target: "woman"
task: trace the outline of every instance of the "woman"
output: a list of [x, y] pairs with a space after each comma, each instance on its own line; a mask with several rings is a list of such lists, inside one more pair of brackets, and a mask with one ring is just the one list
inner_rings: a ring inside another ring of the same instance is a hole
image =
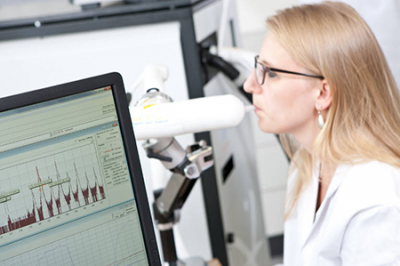
[[372, 32], [356, 11], [346, 4], [337, 2], [325, 2], [320, 4], [299, 6], [283, 10], [267, 20], [268, 33], [262, 46], [260, 54], [256, 59], [255, 69], [245, 84], [245, 91], [252, 93], [260, 128], [266, 132], [280, 134], [286, 151], [292, 159], [288, 188], [288, 195], [285, 226], [284, 265], [400, 265], [400, 94], [381, 50]]

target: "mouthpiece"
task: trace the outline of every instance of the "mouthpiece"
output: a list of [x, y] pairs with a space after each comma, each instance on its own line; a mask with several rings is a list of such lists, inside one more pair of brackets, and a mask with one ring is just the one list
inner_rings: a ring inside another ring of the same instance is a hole
[[252, 111], [256, 110], [255, 109], [255, 106], [253, 105], [248, 105], [246, 106], [245, 107], [245, 111], [246, 113]]

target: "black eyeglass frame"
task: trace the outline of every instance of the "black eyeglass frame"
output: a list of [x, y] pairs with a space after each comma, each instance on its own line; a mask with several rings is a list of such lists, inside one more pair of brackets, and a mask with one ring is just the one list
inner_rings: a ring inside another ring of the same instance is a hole
[[263, 85], [263, 84], [265, 80], [265, 76], [267, 72], [271, 71], [284, 73], [298, 75], [314, 78], [323, 79], [325, 78], [323, 76], [308, 74], [296, 72], [285, 70], [275, 68], [271, 68], [264, 65], [258, 61], [259, 57], [259, 55], [258, 55], [256, 56], [255, 57], [255, 63], [254, 67], [256, 71], [257, 67], [257, 63], [261, 65], [263, 69], [262, 82], [258, 82], [257, 77], [256, 78], [256, 79], [259, 84], [259, 85]]

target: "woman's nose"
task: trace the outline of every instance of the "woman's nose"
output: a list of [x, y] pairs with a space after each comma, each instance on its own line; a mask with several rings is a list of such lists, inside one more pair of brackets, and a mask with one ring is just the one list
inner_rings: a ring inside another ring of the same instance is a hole
[[255, 73], [254, 69], [249, 77], [248, 77], [243, 86], [244, 90], [248, 93], [252, 93], [253, 94], [258, 93], [261, 91], [261, 87], [257, 82], [255, 78]]

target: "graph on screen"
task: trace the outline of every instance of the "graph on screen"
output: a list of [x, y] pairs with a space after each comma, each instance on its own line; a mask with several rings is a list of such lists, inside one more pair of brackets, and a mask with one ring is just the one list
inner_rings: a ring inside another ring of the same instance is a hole
[[59, 215], [64, 214], [103, 200], [107, 197], [95, 147], [93, 141], [81, 145], [77, 145], [67, 148], [42, 156], [38, 155], [32, 156], [32, 159], [25, 159], [5, 168], [0, 168], [0, 235], [8, 233], [12, 231], [17, 230]]
[[135, 207], [131, 206], [113, 215], [111, 220], [86, 230], [72, 234], [69, 236], [34, 249], [4, 261], [2, 265], [68, 265], [129, 265], [142, 266], [147, 265], [145, 249], [141, 241], [141, 233]]

